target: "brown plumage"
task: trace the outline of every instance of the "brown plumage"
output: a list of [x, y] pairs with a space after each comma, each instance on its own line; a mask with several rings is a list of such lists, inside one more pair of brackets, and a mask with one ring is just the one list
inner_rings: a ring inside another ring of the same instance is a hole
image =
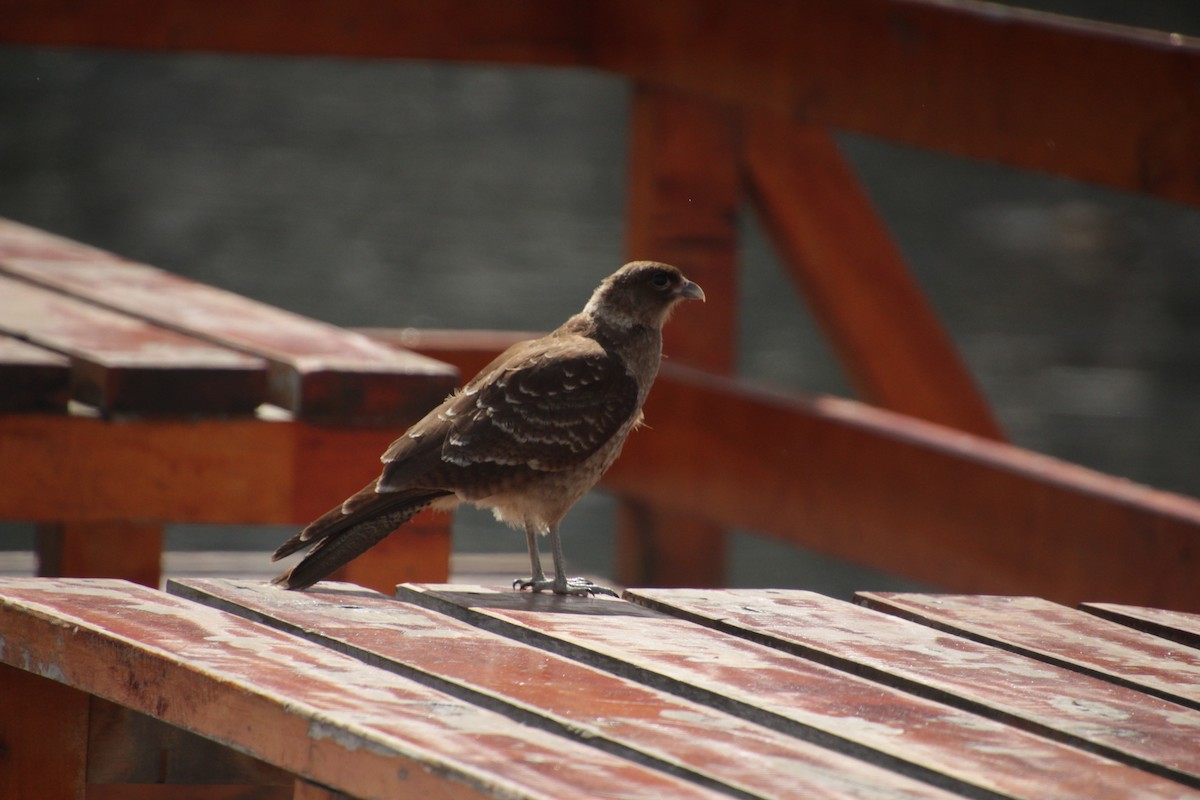
[[[616, 458], [629, 432], [641, 421], [641, 409], [660, 365], [662, 328], [673, 307], [682, 299], [705, 299], [702, 290], [674, 267], [654, 262], [631, 262], [601, 282], [583, 310], [547, 336], [513, 345], [392, 444], [381, 458], [385, 465], [379, 478], [315, 521], [273, 553], [274, 561], [313, 545], [302, 561], [273, 581], [290, 589], [305, 589], [370, 548], [425, 507], [448, 508], [462, 501], [492, 510], [498, 520], [525, 531], [532, 569], [531, 579], [515, 581], [513, 586], [566, 594], [611, 593], [586, 581], [565, 577], [558, 525], [565, 514], [595, 483]], [[549, 534], [556, 575], [549, 581], [542, 570], [536, 536]]]

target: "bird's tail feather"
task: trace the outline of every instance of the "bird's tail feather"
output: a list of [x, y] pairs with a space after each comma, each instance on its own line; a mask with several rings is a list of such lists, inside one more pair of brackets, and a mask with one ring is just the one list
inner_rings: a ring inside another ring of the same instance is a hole
[[[351, 501], [347, 500], [342, 504], [331, 509], [308, 525], [277, 548], [271, 556], [271, 561], [277, 561], [350, 527], [361, 519], [345, 512], [345, 505]], [[376, 498], [377, 503], [383, 499], [374, 492], [375, 485], [373, 481], [350, 498], [355, 499], [371, 494]], [[401, 495], [393, 495], [389, 497], [403, 502], [407, 498]]]
[[[340, 506], [328, 512], [278, 548], [271, 559], [279, 560], [310, 545], [314, 545], [301, 561], [274, 579], [272, 583], [293, 590], [304, 589], [314, 584], [363, 553], [410, 519], [436, 499], [448, 493], [438, 491], [417, 490], [389, 495], [378, 495], [375, 502], [361, 505], [347, 515]], [[367, 488], [373, 492], [373, 485]]]

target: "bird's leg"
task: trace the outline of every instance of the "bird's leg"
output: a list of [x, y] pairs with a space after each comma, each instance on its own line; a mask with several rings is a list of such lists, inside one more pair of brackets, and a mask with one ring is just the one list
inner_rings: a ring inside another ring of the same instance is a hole
[[522, 590], [527, 589], [538, 592], [548, 589], [559, 595], [578, 595], [583, 596], [604, 594], [616, 597], [617, 593], [611, 589], [597, 585], [583, 578], [566, 578], [565, 565], [557, 524], [549, 526], [555, 575], [552, 580], [545, 577], [541, 564], [537, 538], [537, 530], [534, 525], [526, 523], [525, 530], [533, 575], [531, 579], [514, 581], [513, 588]]
[[543, 569], [541, 564], [539, 547], [537, 539], [538, 532], [535, 526], [531, 523], [527, 523], [524, 527], [526, 537], [528, 552], [531, 564], [532, 574], [531, 582], [536, 583], [542, 583], [546, 581]]
[[513, 582], [513, 587], [517, 589], [530, 589], [534, 591], [539, 591], [552, 587], [552, 582], [545, 577], [540, 558], [540, 554], [537, 540], [538, 530], [532, 523], [527, 522], [524, 527], [532, 572], [532, 578], [523, 580], [519, 578]]
[[566, 576], [566, 568], [557, 524], [553, 524], [549, 527], [555, 575], [550, 587], [555, 594], [564, 595], [580, 595], [584, 596], [602, 594], [617, 597], [617, 593], [612, 589], [597, 585], [586, 579], [578, 577], [569, 579]]

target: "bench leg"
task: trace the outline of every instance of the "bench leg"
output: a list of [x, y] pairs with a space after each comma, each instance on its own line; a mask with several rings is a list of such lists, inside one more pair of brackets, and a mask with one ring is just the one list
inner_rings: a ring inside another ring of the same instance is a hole
[[155, 588], [159, 586], [161, 579], [161, 559], [163, 544], [163, 528], [160, 524], [114, 521], [93, 523], [50, 523], [37, 525], [38, 575], [42, 577], [93, 577], [120, 578]]
[[46, 800], [82, 800], [85, 796], [89, 708], [89, 696], [84, 692], [8, 665], [0, 664], [0, 765], [0, 798], [38, 798]]

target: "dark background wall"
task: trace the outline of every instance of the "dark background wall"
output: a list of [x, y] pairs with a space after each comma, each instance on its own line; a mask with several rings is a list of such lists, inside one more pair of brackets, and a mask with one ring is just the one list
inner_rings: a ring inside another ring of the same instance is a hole
[[[628, 90], [621, 80], [589, 72], [402, 62], [364, 62], [16, 49], [0, 49], [0, 214], [283, 307], [342, 325], [547, 329], [580, 307], [596, 281], [622, 262]], [[1200, 496], [1200, 213], [1195, 209], [842, 134], [842, 143], [1012, 438], [1019, 445], [1163, 488]], [[802, 304], [781, 274], [753, 218], [746, 216], [740, 371], [749, 377], [805, 391], [850, 393]], [[755, 538], [738, 537], [732, 584], [805, 585], [832, 591], [898, 584]], [[1027, 2], [1042, 9], [1200, 36], [1200, 6], [1190, 0], [1131, 2]], [[610, 506], [595, 498], [568, 517], [568, 552], [579, 569], [606, 572], [611, 562]], [[177, 547], [270, 548], [284, 531], [173, 526], [170, 543]], [[463, 514], [456, 545], [463, 550], [522, 550], [521, 538], [474, 514]], [[28, 547], [27, 526], [0, 527], [0, 546]]]

